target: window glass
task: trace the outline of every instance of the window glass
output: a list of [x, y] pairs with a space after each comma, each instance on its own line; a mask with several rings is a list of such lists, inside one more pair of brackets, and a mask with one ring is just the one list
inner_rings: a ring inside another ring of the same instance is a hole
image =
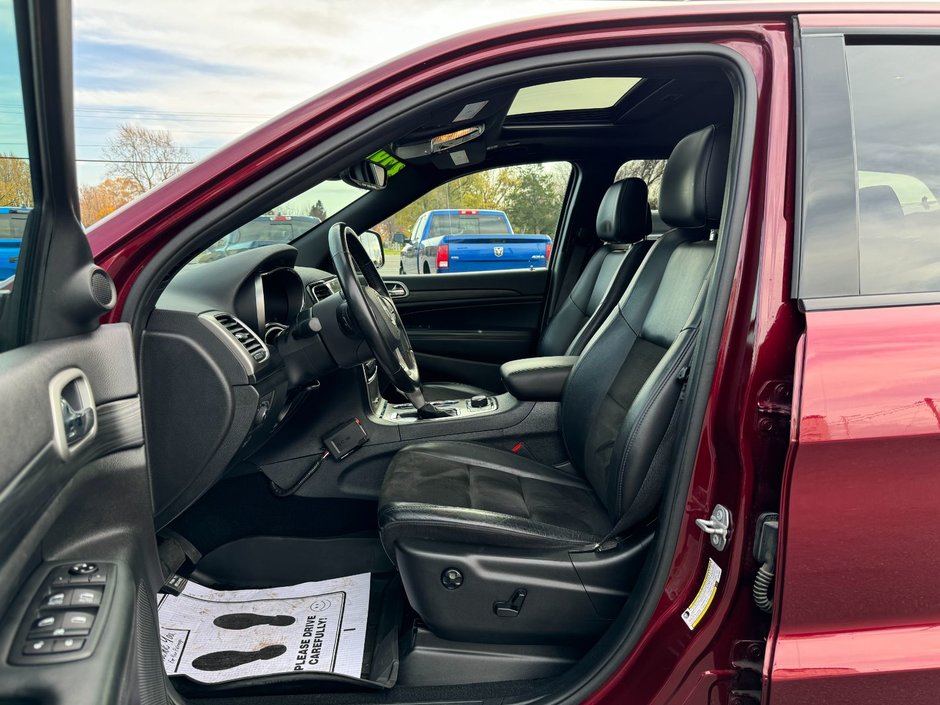
[[26, 133], [26, 127], [12, 2], [1, 2], [0, 7], [0, 101], [3, 118], [0, 122], [0, 293], [11, 291], [19, 260], [23, 234], [28, 217], [33, 205], [33, 196]]
[[572, 110], [594, 110], [612, 107], [640, 82], [641, 78], [629, 77], [593, 77], [540, 84], [523, 88], [518, 91], [508, 112], [510, 116], [515, 115]]
[[368, 192], [339, 180], [327, 180], [272, 209], [267, 213], [248, 222], [220, 239], [193, 259], [188, 266], [209, 262], [247, 250], [273, 244], [291, 242], [310, 230], [327, 218]]
[[405, 208], [388, 217], [372, 228], [381, 236], [386, 248], [386, 262], [381, 274], [388, 276], [408, 274], [438, 274], [546, 268], [550, 259], [563, 200], [571, 172], [570, 163], [554, 162], [507, 167], [479, 172], [458, 178], [428, 192]]
[[940, 291], [940, 185], [940, 91], [940, 47], [921, 45], [898, 46], [848, 45], [846, 50], [856, 144], [860, 294]]

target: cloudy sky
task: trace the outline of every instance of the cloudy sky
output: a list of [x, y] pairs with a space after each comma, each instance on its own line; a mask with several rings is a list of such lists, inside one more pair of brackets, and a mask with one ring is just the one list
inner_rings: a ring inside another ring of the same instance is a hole
[[168, 130], [197, 160], [267, 119], [353, 75], [424, 44], [467, 29], [516, 18], [550, 12], [611, 6], [601, 0], [282, 0], [276, 3], [226, 0], [162, 0], [155, 2], [104, 0], [74, 0], [74, 22], [76, 122], [80, 183], [89, 184], [101, 180], [108, 165], [93, 161], [102, 157], [101, 150], [121, 122]]

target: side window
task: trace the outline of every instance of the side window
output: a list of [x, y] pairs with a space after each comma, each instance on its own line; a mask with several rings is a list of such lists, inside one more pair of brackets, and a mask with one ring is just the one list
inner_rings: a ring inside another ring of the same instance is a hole
[[[403, 209], [389, 216], [372, 228], [384, 239], [387, 256], [382, 275], [438, 274], [546, 268], [549, 261], [567, 186], [571, 173], [571, 165], [565, 161], [498, 168], [467, 175], [437, 187]], [[420, 234], [426, 230], [428, 235], [421, 241]]]
[[653, 227], [652, 236], [659, 236], [667, 229], [658, 215], [658, 211], [661, 182], [666, 163], [666, 159], [645, 159], [641, 160], [631, 160], [626, 162], [617, 170], [614, 181], [635, 177], [643, 179], [647, 184], [649, 191], [649, 201], [652, 212]]
[[857, 173], [859, 288], [861, 294], [875, 294], [940, 291], [940, 148], [940, 47], [924, 45], [849, 45], [845, 47], [854, 127]]
[[4, 118], [0, 125], [0, 219], [0, 295], [11, 292], [20, 257], [20, 252], [27, 221], [33, 206], [33, 186], [31, 179], [22, 91], [20, 76], [16, 34], [12, 3], [3, 3], [0, 7], [0, 14], [4, 15], [0, 24], [0, 65], [4, 66], [0, 78], [0, 89], [4, 96]]

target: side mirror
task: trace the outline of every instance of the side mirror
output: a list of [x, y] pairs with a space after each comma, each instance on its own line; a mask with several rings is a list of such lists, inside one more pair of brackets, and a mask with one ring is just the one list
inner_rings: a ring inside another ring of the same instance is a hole
[[385, 188], [388, 174], [385, 167], [368, 160], [363, 160], [344, 171], [340, 176], [345, 183], [361, 188], [369, 190], [380, 190]]
[[385, 256], [383, 244], [380, 235], [373, 231], [364, 231], [359, 234], [359, 239], [376, 268], [381, 269], [385, 263]]

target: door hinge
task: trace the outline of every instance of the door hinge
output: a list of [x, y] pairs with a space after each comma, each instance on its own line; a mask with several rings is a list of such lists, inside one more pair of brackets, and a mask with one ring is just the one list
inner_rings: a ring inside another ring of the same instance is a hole
[[793, 381], [789, 380], [772, 380], [765, 383], [758, 394], [757, 401], [757, 428], [760, 433], [767, 435], [774, 435], [787, 436], [789, 433], [792, 403], [792, 393]]
[[716, 550], [721, 551], [725, 548], [730, 534], [732, 518], [731, 512], [721, 504], [717, 504], [714, 509], [709, 519], [696, 519], [695, 524], [704, 532], [710, 536], [710, 543]]

